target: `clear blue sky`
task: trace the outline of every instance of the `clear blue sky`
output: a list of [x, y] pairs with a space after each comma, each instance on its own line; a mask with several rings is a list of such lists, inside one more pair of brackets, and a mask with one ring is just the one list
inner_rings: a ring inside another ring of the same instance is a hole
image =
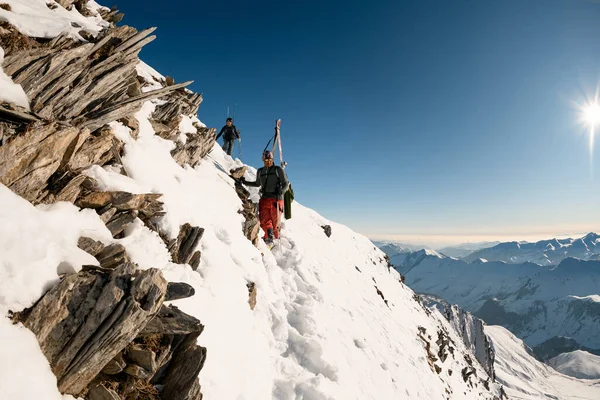
[[[199, 115], [208, 126], [222, 127], [227, 105], [237, 104], [236, 123], [243, 133], [243, 161], [260, 166], [260, 154], [271, 134], [275, 118], [281, 118], [285, 160], [289, 163], [288, 173], [300, 202], [371, 237], [417, 238], [440, 237], [487, 239], [502, 236], [546, 235], [595, 230], [600, 219], [600, 182], [591, 176], [588, 138], [578, 121], [574, 103], [593, 93], [600, 80], [600, 1], [585, 0], [323, 1], [282, 2], [151, 0], [122, 0], [117, 5], [126, 15], [123, 22], [141, 29], [158, 25], [158, 39], [143, 51], [142, 58], [162, 73], [175, 77], [176, 81], [195, 80], [192, 89], [205, 94]], [[600, 162], [593, 161], [596, 174], [600, 180]]]

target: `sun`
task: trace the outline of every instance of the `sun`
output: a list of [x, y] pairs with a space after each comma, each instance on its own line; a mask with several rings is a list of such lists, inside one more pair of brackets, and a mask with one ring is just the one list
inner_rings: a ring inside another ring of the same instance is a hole
[[583, 112], [583, 120], [588, 124], [593, 127], [600, 124], [600, 105], [597, 101], [584, 107]]

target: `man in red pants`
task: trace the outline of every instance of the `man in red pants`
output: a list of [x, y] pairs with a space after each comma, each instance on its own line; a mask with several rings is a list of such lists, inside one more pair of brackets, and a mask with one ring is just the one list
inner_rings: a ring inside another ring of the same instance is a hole
[[259, 216], [261, 227], [265, 233], [264, 240], [267, 245], [272, 245], [274, 239], [279, 238], [280, 223], [281, 217], [284, 207], [284, 193], [289, 189], [289, 183], [286, 175], [283, 169], [279, 166], [274, 165], [273, 155], [271, 151], [266, 150], [263, 153], [262, 159], [264, 164], [257, 172], [257, 179], [253, 182], [247, 182], [243, 177], [240, 182], [249, 186], [260, 187]]

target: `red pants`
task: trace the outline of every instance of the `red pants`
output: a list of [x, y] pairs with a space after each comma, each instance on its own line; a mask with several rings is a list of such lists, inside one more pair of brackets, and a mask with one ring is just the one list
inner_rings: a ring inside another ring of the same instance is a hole
[[265, 233], [265, 240], [268, 236], [267, 231], [272, 228], [275, 239], [279, 238], [279, 233], [281, 216], [283, 212], [284, 204], [283, 200], [278, 200], [274, 198], [261, 198], [259, 202], [259, 213], [260, 225]]

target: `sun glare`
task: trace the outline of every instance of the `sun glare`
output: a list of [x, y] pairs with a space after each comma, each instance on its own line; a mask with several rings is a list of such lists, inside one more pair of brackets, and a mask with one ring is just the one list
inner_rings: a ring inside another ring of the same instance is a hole
[[583, 111], [583, 117], [584, 121], [592, 127], [596, 126], [596, 125], [600, 124], [600, 104], [595, 102], [586, 106]]

